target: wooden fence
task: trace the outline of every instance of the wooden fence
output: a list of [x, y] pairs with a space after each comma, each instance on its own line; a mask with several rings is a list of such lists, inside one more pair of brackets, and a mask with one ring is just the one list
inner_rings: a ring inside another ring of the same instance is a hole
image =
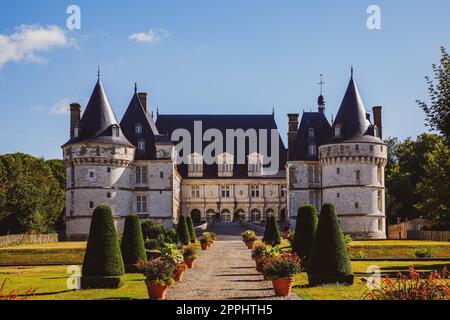
[[420, 231], [408, 230], [407, 232], [407, 236], [408, 240], [422, 240], [441, 241], [450, 241], [450, 231]]
[[11, 246], [9, 245], [28, 244], [54, 243], [58, 242], [58, 234], [54, 233], [55, 234], [30, 234], [32, 235], [24, 234], [14, 235], [0, 236], [0, 247]]

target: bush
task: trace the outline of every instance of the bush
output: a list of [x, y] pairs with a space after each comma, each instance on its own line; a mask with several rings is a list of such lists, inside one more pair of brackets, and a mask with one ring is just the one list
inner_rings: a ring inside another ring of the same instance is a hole
[[122, 284], [122, 276], [124, 273], [124, 265], [120, 249], [116, 230], [114, 224], [111, 209], [107, 206], [102, 205], [96, 208], [93, 213], [91, 222], [90, 229], [82, 270], [81, 286], [83, 289], [92, 288], [119, 288]]
[[159, 249], [163, 247], [165, 243], [178, 243], [178, 236], [175, 230], [167, 228], [161, 225], [159, 225], [150, 220], [142, 222], [141, 227], [145, 243], [145, 247], [149, 250]]
[[155, 259], [150, 261], [149, 261], [141, 268], [141, 272], [143, 273], [145, 277], [147, 282], [154, 285], [158, 285], [163, 286], [170, 285], [174, 283], [173, 274], [175, 270], [175, 265], [171, 261], [162, 259]]
[[147, 260], [143, 237], [141, 229], [140, 220], [136, 214], [132, 214], [125, 218], [124, 230], [122, 238], [121, 247], [121, 251], [125, 267], [125, 271], [128, 273], [137, 273], [138, 271], [136, 266], [139, 261], [144, 262]]
[[165, 244], [163, 248], [161, 250], [161, 258], [165, 260], [171, 261], [174, 265], [178, 265], [183, 263], [184, 259], [183, 254], [176, 244]]
[[388, 277], [383, 278], [380, 284], [373, 284], [369, 287], [374, 287], [372, 290], [368, 287], [362, 297], [362, 299], [373, 300], [448, 300], [450, 296], [449, 278], [450, 274], [446, 268], [442, 272], [435, 271], [427, 275], [416, 272], [413, 267], [410, 267], [408, 276], [399, 273], [396, 281]]
[[191, 217], [189, 215], [186, 219], [187, 224], [191, 243], [195, 243], [196, 241], [196, 235], [194, 225]]
[[429, 258], [433, 256], [433, 252], [432, 248], [426, 247], [419, 247], [415, 252], [415, 256], [418, 258]]
[[297, 218], [296, 227], [292, 243], [292, 248], [295, 253], [304, 260], [308, 260], [311, 254], [312, 247], [317, 228], [318, 218], [316, 210], [314, 206], [310, 205], [306, 205], [299, 208]]
[[241, 233], [241, 234], [243, 241], [247, 242], [249, 238], [253, 239], [256, 238], [256, 234], [255, 231], [251, 230], [247, 230]]
[[148, 239], [145, 243], [145, 249], [150, 250], [160, 250], [162, 248], [163, 244], [159, 241], [156, 239]]
[[278, 257], [270, 260], [264, 264], [264, 272], [268, 279], [273, 280], [284, 278], [289, 278], [300, 272], [301, 272], [301, 266], [299, 262], [294, 259], [285, 257]]
[[336, 216], [334, 206], [331, 204], [327, 203], [323, 205], [319, 219], [316, 235], [313, 246], [310, 262], [308, 268], [308, 276], [309, 284], [313, 286], [325, 284], [333, 284], [337, 283], [346, 284], [353, 284], [354, 278], [352, 271], [349, 254], [345, 245], [343, 232], [340, 227]]
[[192, 246], [187, 246], [183, 251], [183, 256], [185, 260], [191, 259], [195, 259], [199, 256], [198, 255], [199, 250], [195, 247], [191, 245]]
[[274, 246], [279, 245], [281, 242], [281, 238], [277, 222], [275, 216], [270, 216], [267, 220], [267, 222], [264, 234], [263, 241], [268, 244]]
[[179, 219], [179, 222], [177, 227], [177, 231], [180, 243], [181, 243], [184, 245], [188, 245], [190, 242], [190, 237], [186, 219], [187, 218], [183, 215], [181, 215]]

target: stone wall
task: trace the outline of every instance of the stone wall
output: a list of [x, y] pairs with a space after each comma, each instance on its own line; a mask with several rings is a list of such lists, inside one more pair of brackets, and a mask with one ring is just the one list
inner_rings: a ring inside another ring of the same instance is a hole
[[0, 236], [0, 247], [3, 247], [18, 244], [35, 244], [50, 243], [54, 243], [58, 242], [58, 234], [32, 234], [30, 235], [26, 234], [12, 235], [4, 236]]

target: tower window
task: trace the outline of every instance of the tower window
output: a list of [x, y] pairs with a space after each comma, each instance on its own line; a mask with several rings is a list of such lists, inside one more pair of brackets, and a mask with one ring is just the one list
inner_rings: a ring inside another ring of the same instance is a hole
[[374, 151], [374, 146], [372, 145], [369, 146], [370, 151]]
[[335, 127], [334, 129], [334, 133], [335, 137], [341, 137], [341, 127]]
[[359, 151], [359, 145], [355, 145], [355, 150], [358, 151]]
[[145, 166], [136, 166], [135, 172], [136, 178], [136, 183], [139, 184], [143, 184], [147, 183], [147, 167]]
[[317, 152], [316, 144], [309, 144], [308, 152], [309, 156], [316, 156]]
[[107, 167], [107, 173], [110, 173], [111, 172], [111, 168], [109, 167]]
[[76, 126], [74, 128], [74, 137], [77, 137], [75, 138], [79, 137], [79, 128], [80, 127]]
[[359, 203], [357, 202], [355, 202], [355, 208], [358, 209], [359, 207]]
[[380, 218], [378, 220], [378, 229], [379, 231], [383, 231], [383, 220], [384, 219]]
[[145, 141], [143, 140], [139, 140], [138, 143], [138, 150], [141, 151], [145, 151]]
[[94, 208], [94, 203], [95, 202], [91, 201], [89, 203], [89, 208], [92, 208], [90, 209]]
[[147, 197], [145, 196], [137, 196], [137, 212], [140, 213], [146, 213], [147, 211]]
[[356, 178], [356, 183], [359, 184], [361, 183], [361, 172], [362, 171], [358, 170], [355, 172]]
[[337, 198], [340, 198], [340, 193], [337, 193]]
[[378, 210], [381, 211], [382, 211], [383, 205], [382, 196], [382, 192], [380, 189], [377, 193], [377, 198]]
[[142, 134], [142, 128], [143, 128], [141, 124], [137, 124], [135, 127], [135, 133], [138, 134]]
[[112, 136], [119, 137], [119, 127], [115, 125], [112, 127]]
[[111, 198], [111, 193], [107, 193], [107, 198]]
[[308, 130], [308, 136], [309, 138], [313, 138], [314, 136], [315, 135], [314, 130], [315, 129], [311, 128], [309, 129]]
[[336, 172], [339, 176], [340, 172], [340, 168], [336, 168]]
[[160, 177], [161, 179], [164, 178], [164, 173], [162, 170], [160, 173]]

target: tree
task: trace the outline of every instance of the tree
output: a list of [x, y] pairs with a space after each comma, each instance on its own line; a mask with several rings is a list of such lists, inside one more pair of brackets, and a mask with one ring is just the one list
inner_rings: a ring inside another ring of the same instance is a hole
[[124, 264], [119, 245], [117, 233], [115, 228], [111, 210], [108, 206], [100, 205], [93, 211], [89, 234], [82, 270], [81, 285], [82, 289], [95, 288], [118, 288], [123, 284], [122, 277], [124, 273]]
[[313, 243], [317, 228], [318, 218], [316, 210], [313, 205], [307, 205], [301, 206], [298, 210], [296, 227], [292, 244], [292, 248], [295, 253], [306, 261], [309, 259], [311, 252]]
[[281, 242], [281, 238], [278, 226], [276, 219], [274, 215], [270, 215], [267, 220], [265, 232], [263, 241], [264, 240], [267, 244], [274, 246], [279, 245]]
[[345, 284], [353, 284], [354, 277], [348, 252], [344, 240], [344, 236], [337, 219], [333, 205], [329, 203], [325, 203], [322, 208], [320, 215], [315, 239], [313, 245], [308, 271], [308, 276], [309, 284], [313, 286], [338, 283]]
[[121, 251], [123, 259], [125, 266], [125, 271], [128, 273], [137, 273], [138, 269], [136, 265], [140, 262], [145, 262], [147, 259], [144, 243], [139, 217], [135, 214], [131, 214], [125, 218], [124, 230], [122, 238], [121, 247]]
[[195, 230], [192, 219], [189, 215], [186, 219], [187, 224], [191, 243], [195, 243], [196, 241], [196, 235]]
[[435, 130], [441, 133], [445, 138], [447, 146], [450, 147], [450, 56], [444, 47], [441, 47], [441, 57], [439, 65], [433, 64], [432, 67], [434, 74], [433, 79], [428, 76], [426, 78], [430, 100], [429, 104], [418, 99], [417, 102], [426, 115], [426, 124], [431, 130]]
[[179, 222], [177, 227], [177, 231], [179, 239], [180, 242], [184, 245], [188, 245], [190, 242], [190, 237], [186, 219], [187, 218], [183, 215], [181, 215], [179, 219]]

